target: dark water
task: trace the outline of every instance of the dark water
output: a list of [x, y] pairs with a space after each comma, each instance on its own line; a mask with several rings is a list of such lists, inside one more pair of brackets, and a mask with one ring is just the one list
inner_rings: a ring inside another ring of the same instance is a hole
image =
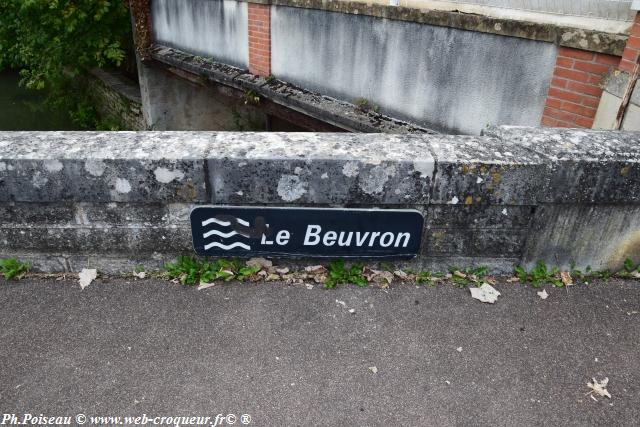
[[0, 71], [0, 130], [77, 130], [77, 126], [73, 124], [65, 111], [56, 111], [46, 107], [43, 102], [45, 94], [41, 91], [29, 90], [18, 85], [19, 77], [18, 72], [10, 70]]

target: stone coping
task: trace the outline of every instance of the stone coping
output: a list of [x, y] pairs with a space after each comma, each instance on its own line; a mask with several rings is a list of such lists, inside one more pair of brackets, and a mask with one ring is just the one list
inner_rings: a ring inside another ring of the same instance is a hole
[[417, 206], [433, 204], [489, 205], [533, 205], [544, 203], [640, 203], [640, 133], [515, 127], [501, 126], [486, 129], [483, 136], [309, 133], [175, 132], [0, 132], [0, 202], [78, 202], [189, 203], [298, 205], [321, 206]]

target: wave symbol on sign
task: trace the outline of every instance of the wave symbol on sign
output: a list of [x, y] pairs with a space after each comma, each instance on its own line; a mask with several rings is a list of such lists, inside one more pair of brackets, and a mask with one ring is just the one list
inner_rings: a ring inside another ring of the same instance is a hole
[[[247, 250], [251, 250], [250, 246], [241, 242], [234, 242], [226, 244], [224, 242], [212, 241], [208, 243], [205, 243], [204, 248], [205, 250], [216, 247], [227, 251], [236, 248], [241, 248]], [[216, 229], [212, 229], [203, 233], [203, 238], [206, 239], [215, 236], [226, 239], [237, 235], [244, 238], [250, 237], [234, 230], [224, 231]], [[203, 221], [201, 226], [205, 227], [211, 224], [216, 224], [222, 227], [227, 227], [231, 226], [231, 221], [227, 221], [214, 218], [210, 218]], [[239, 218], [235, 218], [235, 221], [239, 224], [249, 227], [250, 223]]]

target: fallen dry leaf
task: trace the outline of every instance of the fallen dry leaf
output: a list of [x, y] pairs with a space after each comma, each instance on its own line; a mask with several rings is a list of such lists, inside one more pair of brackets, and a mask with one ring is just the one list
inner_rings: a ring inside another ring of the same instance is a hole
[[314, 285], [312, 284], [305, 284], [306, 288], [309, 290], [313, 289], [314, 287]]
[[314, 273], [318, 273], [326, 271], [326, 269], [324, 266], [320, 265], [315, 265], [313, 266], [309, 266], [305, 267], [305, 271], [307, 272]]
[[285, 274], [289, 273], [290, 269], [286, 267], [282, 267], [280, 268], [276, 268], [275, 271], [276, 273], [281, 274]]
[[487, 283], [483, 283], [480, 287], [473, 287], [469, 288], [473, 298], [485, 303], [489, 303], [493, 304], [501, 294], [495, 289]]
[[324, 274], [318, 274], [314, 276], [313, 279], [316, 283], [322, 283], [326, 282], [327, 278], [328, 277]]
[[571, 276], [569, 272], [563, 271], [564, 272], [560, 272], [560, 274], [562, 281], [565, 286], [570, 286], [574, 284]]
[[546, 291], [547, 290], [542, 289], [544, 290], [537, 292], [537, 294], [540, 298], [544, 300], [548, 298], [549, 295], [548, 294]]
[[78, 274], [79, 278], [79, 282], [81, 289], [83, 289], [90, 285], [97, 277], [97, 270], [95, 269], [82, 269], [80, 273]]
[[197, 290], [202, 290], [215, 286], [215, 283], [212, 283], [200, 282], [199, 287], [198, 285]]
[[143, 279], [146, 277], [146, 272], [142, 271], [143, 272], [135, 272], [134, 270], [133, 275], [138, 278]]
[[589, 393], [593, 398], [593, 393], [601, 397], [606, 397], [610, 399], [611, 395], [606, 388], [609, 381], [608, 376], [601, 381], [598, 381], [594, 378], [592, 378], [592, 382], [588, 383], [587, 382], [587, 386], [592, 389]]
[[368, 368], [372, 373], [376, 374], [378, 371], [377, 367], [375, 366], [370, 366], [372, 367], [368, 367]]
[[408, 278], [408, 274], [405, 272], [401, 270], [395, 270], [393, 274], [398, 277], [398, 278], [402, 280], [406, 280]]
[[382, 283], [386, 282], [386, 284], [390, 284], [393, 280], [394, 275], [391, 272], [382, 270], [377, 270], [369, 268], [365, 268], [362, 274], [369, 282]]
[[507, 279], [506, 282], [512, 283], [515, 282], [519, 282], [519, 278], [514, 276], [512, 277]]
[[253, 258], [249, 259], [246, 263], [247, 266], [252, 267], [256, 267], [267, 268], [272, 266], [273, 265], [272, 261], [268, 260], [264, 258], [256, 257], [258, 258]]

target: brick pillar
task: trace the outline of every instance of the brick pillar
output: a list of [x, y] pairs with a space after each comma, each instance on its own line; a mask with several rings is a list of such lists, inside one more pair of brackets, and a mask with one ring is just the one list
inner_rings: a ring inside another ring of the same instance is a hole
[[634, 21], [629, 38], [627, 41], [619, 67], [620, 70], [625, 72], [632, 73], [640, 52], [640, 13], [637, 13]]
[[560, 47], [541, 122], [542, 126], [591, 128], [602, 94], [602, 89], [599, 84], [604, 74], [619, 65], [620, 57], [565, 47]]
[[270, 61], [271, 57], [270, 22], [270, 6], [261, 4], [248, 3], [248, 29], [249, 51], [249, 69], [252, 74], [263, 76], [268, 76], [271, 72], [271, 65]]

